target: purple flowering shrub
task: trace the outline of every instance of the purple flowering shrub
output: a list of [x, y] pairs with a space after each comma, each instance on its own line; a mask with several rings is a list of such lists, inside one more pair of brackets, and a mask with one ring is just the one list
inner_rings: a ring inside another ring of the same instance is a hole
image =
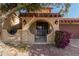
[[55, 34], [55, 46], [59, 48], [64, 48], [69, 45], [70, 40], [69, 39], [71, 38], [71, 34], [69, 32], [63, 31], [56, 31]]

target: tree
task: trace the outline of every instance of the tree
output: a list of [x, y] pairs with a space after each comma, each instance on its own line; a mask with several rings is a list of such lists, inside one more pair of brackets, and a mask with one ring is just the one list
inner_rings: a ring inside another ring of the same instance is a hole
[[60, 8], [59, 13], [62, 15], [67, 14], [69, 11], [70, 4], [68, 3], [2, 3], [4, 4], [0, 4], [0, 20], [2, 20], [2, 22], [7, 18], [11, 16], [14, 12], [21, 10], [22, 8], [26, 8], [28, 12], [33, 11], [34, 11], [38, 10], [42, 8], [48, 7], [55, 8], [53, 7], [58, 8]]
[[[40, 4], [34, 3], [36, 4], [28, 3], [30, 4], [26, 3], [2, 3], [4, 4], [0, 4], [0, 20], [2, 24], [6, 18], [7, 18], [11, 19], [8, 21], [10, 22], [14, 20], [14, 17], [13, 19], [11, 18], [16, 16], [14, 16], [15, 14], [15, 12], [21, 10], [22, 8], [26, 8], [28, 12], [37, 10], [41, 8]], [[8, 27], [10, 26], [11, 28], [11, 22], [10, 25]], [[14, 15], [13, 16], [13, 14], [14, 14]]]
[[70, 3], [42, 3], [41, 5], [44, 7], [51, 7], [52, 9], [57, 8], [59, 8], [59, 13], [64, 16], [64, 14], [68, 14], [69, 10], [69, 9], [71, 5]]

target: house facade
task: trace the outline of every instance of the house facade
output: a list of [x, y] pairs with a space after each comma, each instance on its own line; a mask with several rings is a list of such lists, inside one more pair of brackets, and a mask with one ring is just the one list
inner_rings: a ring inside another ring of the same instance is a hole
[[[58, 13], [51, 13], [51, 10], [48, 8], [45, 9], [39, 12], [38, 11], [34, 13], [30, 12], [31, 13], [25, 13], [21, 14], [23, 13], [19, 14], [19, 15], [18, 17], [14, 16], [17, 21], [14, 20], [14, 22], [9, 20], [14, 18], [12, 18], [12, 17], [5, 20], [3, 25], [1, 29], [1, 40], [6, 43], [8, 43], [17, 44], [15, 43], [19, 44], [21, 42], [25, 42], [31, 44], [54, 44], [55, 32], [55, 31], [60, 30], [67, 31], [73, 34], [72, 38], [79, 38], [74, 36], [78, 36], [79, 30], [78, 32], [79, 19], [64, 18]], [[76, 19], [76, 23], [75, 21]]]

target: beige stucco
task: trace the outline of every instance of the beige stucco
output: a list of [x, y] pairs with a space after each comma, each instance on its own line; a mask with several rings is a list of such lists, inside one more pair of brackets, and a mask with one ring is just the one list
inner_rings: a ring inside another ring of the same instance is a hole
[[[55, 31], [58, 30], [59, 30], [59, 24], [56, 25], [55, 22], [56, 20], [59, 21], [58, 18], [48, 17], [32, 17], [34, 18], [29, 17], [31, 18], [25, 17], [21, 19], [27, 20], [26, 23], [28, 24], [24, 25], [21, 26], [23, 26], [22, 30], [25, 31], [24, 34], [25, 32], [28, 33], [23, 36], [28, 36], [26, 38], [22, 36], [24, 39], [25, 41], [25, 39], [29, 42], [34, 44], [35, 42], [36, 44], [35, 40], [35, 36], [34, 38], [35, 35], [30, 32], [29, 27], [34, 23], [37, 21], [45, 21], [49, 23], [53, 28], [52, 32], [47, 35], [47, 42], [45, 43], [54, 43]], [[29, 20], [29, 21], [28, 22], [28, 20]], [[33, 31], [33, 28], [32, 29]]]
[[[4, 30], [3, 28], [2, 33], [2, 41], [7, 42], [11, 42], [9, 43], [17, 44], [15, 43], [19, 44], [20, 41], [26, 42], [30, 44], [36, 44], [35, 39], [35, 35], [31, 33], [29, 29], [32, 25], [34, 23], [35, 25], [36, 21], [45, 21], [52, 26], [53, 30], [52, 28], [51, 34], [50, 32], [47, 36], [47, 42], [44, 43], [48, 44], [53, 43], [54, 44], [55, 31], [58, 30], [59, 30], [59, 21], [58, 24], [55, 24], [56, 19], [58, 22], [59, 20], [58, 19], [60, 18], [54, 17], [21, 17], [20, 21], [21, 19], [22, 21], [22, 30], [20, 29], [18, 29], [17, 33], [14, 35], [10, 35], [5, 28]], [[23, 23], [24, 19], [26, 22], [26, 24]], [[34, 28], [31, 28], [31, 30], [34, 30]], [[17, 43], [17, 42], [18, 42], [19, 43]], [[41, 42], [41, 44], [42, 44], [42, 43]]]

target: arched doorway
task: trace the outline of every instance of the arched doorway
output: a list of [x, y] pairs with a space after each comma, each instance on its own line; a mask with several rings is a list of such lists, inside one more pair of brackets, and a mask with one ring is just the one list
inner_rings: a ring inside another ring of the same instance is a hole
[[34, 36], [34, 42], [37, 43], [46, 43], [47, 41], [47, 34], [48, 36], [49, 32], [50, 34], [53, 29], [52, 25], [48, 22], [44, 20], [38, 20], [33, 23], [31, 25], [29, 29], [30, 31]]
[[36, 24], [36, 29], [35, 38], [35, 42], [47, 42], [47, 38], [48, 30], [49, 27], [47, 22], [37, 21]]

